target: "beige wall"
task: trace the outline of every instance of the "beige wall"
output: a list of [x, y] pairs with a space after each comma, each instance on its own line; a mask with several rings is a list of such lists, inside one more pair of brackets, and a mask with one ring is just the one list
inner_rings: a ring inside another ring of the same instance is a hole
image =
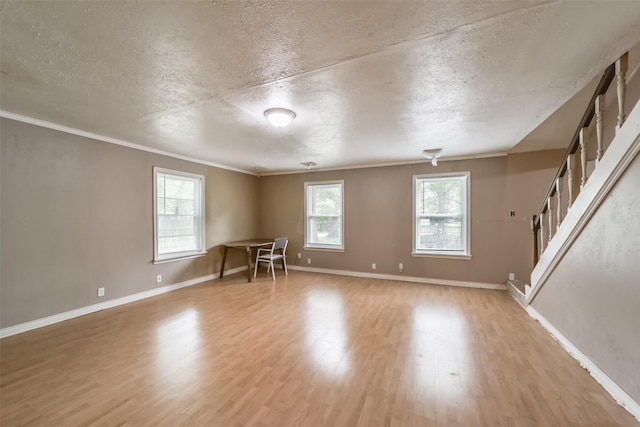
[[[537, 209], [553, 175], [557, 152], [546, 152], [466, 161], [442, 162], [437, 168], [422, 164], [264, 177], [260, 178], [84, 138], [13, 121], [2, 118], [2, 158], [0, 301], [0, 325], [6, 327], [119, 297], [155, 288], [157, 274], [163, 274], [163, 286], [219, 272], [222, 242], [258, 236], [288, 236], [290, 263], [302, 265], [294, 256], [298, 251], [312, 260], [312, 267], [369, 272], [374, 261], [377, 265], [376, 273], [398, 274], [440, 279], [503, 283], [509, 271], [527, 277], [531, 267], [531, 239], [528, 220]], [[416, 174], [467, 170], [471, 171], [471, 260], [412, 257], [412, 176]], [[153, 165], [206, 175], [207, 257], [153, 265], [152, 172]], [[303, 251], [303, 189], [304, 181], [345, 179], [345, 253]], [[244, 260], [242, 253], [232, 253], [227, 268], [243, 266]], [[106, 298], [97, 298], [97, 287], [106, 287]], [[510, 218], [507, 212], [516, 209], [518, 218]], [[399, 262], [404, 263], [404, 273], [398, 271]]]
[[[555, 172], [559, 155], [557, 151], [473, 160], [442, 162], [435, 168], [428, 164], [421, 164], [261, 177], [259, 181], [260, 208], [259, 231], [266, 236], [287, 236], [290, 240], [289, 252], [290, 263], [307, 266], [306, 259], [311, 257], [313, 267], [374, 273], [370, 264], [377, 263], [376, 273], [492, 283], [504, 283], [509, 273], [517, 271], [520, 276], [528, 276], [532, 267], [532, 235], [529, 231], [529, 219], [537, 210]], [[412, 177], [417, 174], [450, 172], [451, 171], [471, 171], [471, 260], [416, 257], [412, 257]], [[345, 180], [345, 253], [337, 252], [303, 250], [304, 208], [303, 199], [304, 181]], [[517, 210], [518, 218], [509, 218], [509, 209]], [[403, 274], [398, 271], [398, 263], [404, 263]], [[294, 259], [297, 252], [302, 253], [302, 260]], [[515, 185], [508, 185], [509, 178], [515, 181]]]
[[[2, 257], [0, 271], [0, 326], [6, 327], [85, 306], [155, 288], [157, 274], [163, 274], [163, 286], [219, 272], [222, 242], [256, 236], [257, 230], [257, 177], [202, 165], [84, 138], [5, 119], [1, 120], [1, 241]], [[204, 257], [153, 265], [152, 166], [158, 166], [206, 175], [206, 214], [208, 254]], [[244, 265], [242, 254], [233, 254], [226, 268]], [[105, 298], [97, 298], [97, 287], [106, 287]]]
[[621, 177], [546, 281], [531, 305], [562, 334], [588, 357], [635, 401], [640, 403], [640, 315], [638, 311], [640, 304], [640, 221], [638, 215], [640, 208], [640, 193], [637, 188], [640, 181], [640, 157], [637, 157]]
[[533, 266], [533, 236], [531, 228], [531, 219], [539, 210], [555, 176], [566, 150], [550, 150], [528, 153], [510, 154], [507, 158], [506, 201], [506, 212], [515, 211], [516, 217], [508, 217], [504, 224], [504, 242], [506, 262], [509, 268], [509, 272], [513, 272], [516, 279], [528, 282]]

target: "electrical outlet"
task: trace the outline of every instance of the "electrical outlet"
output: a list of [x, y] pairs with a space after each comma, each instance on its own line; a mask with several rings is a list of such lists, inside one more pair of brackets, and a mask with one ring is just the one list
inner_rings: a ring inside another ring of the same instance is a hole
[[376, 270], [377, 266], [376, 267], [376, 263], [372, 263], [372, 267], [371, 265], [372, 270]]
[[509, 276], [509, 280], [515, 280], [515, 274], [513, 273], [509, 273], [508, 278]]
[[516, 212], [515, 210], [511, 210], [510, 213], [510, 217], [514, 217], [516, 216]]
[[163, 282], [162, 281], [162, 275], [158, 274], [156, 278], [156, 282], [159, 283]]
[[307, 258], [307, 264], [311, 264], [311, 258]]
[[403, 263], [399, 263], [399, 272], [403, 272]]
[[301, 253], [297, 253], [297, 259], [301, 259]]
[[97, 293], [98, 297], [103, 297], [105, 294], [105, 288], [103, 287], [97, 289]]

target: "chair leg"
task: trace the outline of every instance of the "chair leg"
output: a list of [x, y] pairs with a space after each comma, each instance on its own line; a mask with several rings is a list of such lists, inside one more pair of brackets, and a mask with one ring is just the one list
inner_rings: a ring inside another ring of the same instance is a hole
[[273, 279], [275, 282], [275, 269], [273, 264], [273, 260], [270, 260], [270, 265]]
[[258, 259], [256, 259], [254, 271], [254, 278], [256, 278], [257, 272], [258, 267], [259, 263]]
[[285, 275], [288, 275], [287, 265], [286, 262], [286, 258], [282, 258], [284, 270], [285, 271]]

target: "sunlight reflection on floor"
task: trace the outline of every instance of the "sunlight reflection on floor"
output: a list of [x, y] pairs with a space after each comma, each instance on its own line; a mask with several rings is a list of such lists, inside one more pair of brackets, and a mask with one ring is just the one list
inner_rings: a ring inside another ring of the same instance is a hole
[[176, 385], [186, 385], [197, 382], [198, 362], [202, 348], [201, 337], [201, 331], [198, 312], [193, 309], [188, 309], [168, 319], [158, 326], [156, 330], [156, 338], [157, 348], [156, 354], [157, 377], [169, 379]]
[[342, 296], [339, 292], [331, 290], [310, 290], [306, 296], [305, 329], [305, 342], [310, 351], [314, 362], [325, 374], [335, 377], [342, 377], [350, 368], [351, 362], [348, 350], [348, 336]]
[[414, 376], [413, 383], [415, 392], [419, 395], [423, 395], [440, 400], [451, 400], [463, 398], [467, 393], [473, 374], [473, 366], [467, 321], [463, 314], [453, 307], [433, 306], [417, 306], [413, 311], [411, 330], [411, 350], [409, 354], [409, 366], [413, 365], [410, 369]]

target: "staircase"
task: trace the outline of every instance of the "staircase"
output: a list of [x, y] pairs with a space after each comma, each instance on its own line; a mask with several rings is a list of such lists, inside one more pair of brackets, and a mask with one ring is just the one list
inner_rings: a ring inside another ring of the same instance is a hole
[[640, 85], [635, 84], [633, 92], [627, 90], [638, 71], [640, 64], [628, 75], [629, 54], [625, 53], [605, 70], [570, 144], [562, 162], [537, 214], [532, 218], [534, 268], [532, 272], [530, 285], [516, 282], [509, 284], [509, 291], [514, 298], [525, 307], [531, 303], [544, 284], [546, 280], [615, 183], [638, 152], [638, 137], [640, 125], [640, 109], [636, 105], [627, 119], [626, 106], [635, 104], [640, 96]]
[[639, 66], [628, 73], [629, 54], [625, 53], [605, 71], [537, 215], [532, 218], [534, 264], [530, 284], [517, 281], [508, 281], [508, 292], [606, 389], [619, 404], [640, 420], [640, 315], [640, 202], [640, 79], [635, 79]]

